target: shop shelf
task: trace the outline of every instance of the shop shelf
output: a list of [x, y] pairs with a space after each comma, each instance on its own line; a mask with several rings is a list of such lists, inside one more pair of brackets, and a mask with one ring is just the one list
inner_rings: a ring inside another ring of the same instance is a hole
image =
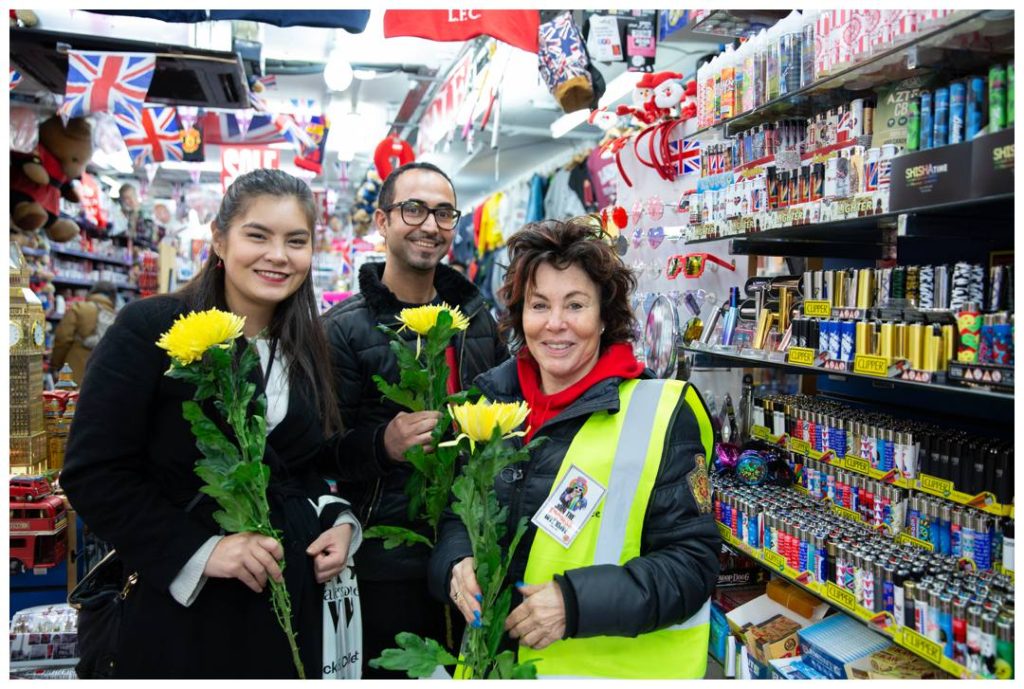
[[51, 252], [56, 255], [87, 259], [117, 265], [130, 267], [132, 263], [123, 259], [69, 249], [52, 247]]
[[[77, 286], [91, 287], [97, 282], [93, 280], [70, 277], [55, 276], [51, 281], [55, 284], [63, 284]], [[139, 291], [138, 285], [129, 283], [115, 283], [118, 290]]]
[[[1013, 226], [1013, 194], [1001, 195], [822, 223], [780, 227], [753, 233], [725, 234], [710, 238], [687, 241], [687, 245], [731, 239], [731, 252], [737, 254], [811, 256], [831, 258], [879, 258], [886, 231], [895, 230], [897, 237], [944, 238], [962, 238], [997, 237], [1008, 235]], [[966, 219], [975, 220], [985, 217], [986, 223], [964, 223]]]
[[737, 352], [690, 347], [681, 347], [682, 352], [708, 356], [706, 357], [734, 363], [747, 367], [755, 367], [766, 366], [783, 369], [795, 373], [818, 375], [840, 376], [871, 381], [878, 387], [905, 388], [913, 388], [964, 395], [969, 398], [1012, 403], [1014, 399], [1013, 393], [1000, 392], [981, 388], [947, 385], [932, 383], [924, 383], [896, 378], [880, 377], [848, 371], [840, 371], [788, 363], [785, 360], [750, 354], [741, 354]]
[[36, 249], [28, 247], [21, 247], [21, 251], [24, 255], [28, 256], [41, 257], [45, 257], [47, 254], [46, 250], [40, 249]]
[[[861, 61], [822, 78], [805, 87], [779, 97], [758, 108], [697, 131], [690, 137], [705, 140], [733, 134], [760, 124], [781, 118], [807, 116], [855, 98], [857, 93], [919, 74], [923, 68], [934, 67], [952, 75], [966, 74], [986, 66], [992, 59], [993, 54], [1013, 54], [1013, 15], [986, 11], [958, 10], [945, 19], [942, 25], [919, 33], [909, 40], [895, 44]], [[962, 48], [954, 48], [959, 39], [971, 37], [983, 28], [989, 29], [989, 36]], [[1000, 35], [991, 29], [1006, 25], [1007, 31]]]
[[894, 471], [886, 472], [872, 468], [867, 460], [849, 455], [840, 458], [830, 451], [824, 452], [817, 451], [810, 447], [807, 442], [786, 436], [773, 436], [767, 427], [753, 425], [751, 429], [751, 437], [775, 445], [783, 447], [789, 451], [801, 455], [902, 488], [925, 493], [997, 516], [1013, 516], [1013, 505], [1004, 505], [997, 502], [994, 495], [988, 492], [972, 495], [956, 491], [950, 481], [922, 474], [913, 479], [896, 478]]
[[822, 583], [814, 581], [810, 572], [799, 572], [787, 566], [784, 558], [768, 549], [751, 547], [734, 536], [730, 528], [720, 522], [716, 523], [724, 543], [732, 549], [747, 556], [773, 572], [804, 589], [896, 643], [954, 676], [963, 679], [984, 679], [944, 655], [940, 645], [897, 623], [888, 612], [876, 613], [857, 604], [852, 593], [831, 582]]

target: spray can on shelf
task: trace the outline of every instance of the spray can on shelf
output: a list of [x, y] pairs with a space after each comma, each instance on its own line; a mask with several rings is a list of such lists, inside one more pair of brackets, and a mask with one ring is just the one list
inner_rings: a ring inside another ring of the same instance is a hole
[[907, 135], [907, 151], [917, 151], [920, 146], [920, 128], [921, 124], [920, 111], [920, 105], [919, 101], [912, 101], [908, 106]]
[[938, 87], [934, 93], [933, 134], [933, 147], [940, 147], [948, 144], [949, 110], [949, 89], [946, 87]]
[[1005, 129], [1007, 125], [1006, 104], [1007, 100], [1006, 79], [1006, 71], [1003, 66], [997, 64], [990, 68], [988, 77], [989, 97], [989, 131], [994, 132]]
[[925, 150], [933, 147], [934, 136], [933, 125], [933, 112], [932, 107], [933, 97], [931, 93], [927, 91], [923, 91], [920, 96], [919, 102], [920, 122], [919, 145], [920, 150]]
[[964, 141], [965, 127], [966, 85], [960, 81], [955, 81], [949, 85], [949, 143], [954, 144]]
[[967, 83], [966, 124], [966, 139], [971, 140], [983, 130], [986, 124], [986, 79], [981, 76], [973, 76], [968, 78]]

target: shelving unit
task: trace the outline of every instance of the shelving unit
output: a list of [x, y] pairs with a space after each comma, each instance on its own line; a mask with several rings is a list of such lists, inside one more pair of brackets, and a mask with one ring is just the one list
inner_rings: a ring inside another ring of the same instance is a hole
[[724, 543], [734, 550], [749, 557], [768, 569], [840, 609], [849, 616], [864, 624], [874, 631], [890, 638], [894, 642], [960, 679], [985, 679], [945, 656], [940, 645], [913, 630], [898, 624], [887, 612], [878, 613], [858, 605], [853, 594], [831, 582], [820, 583], [812, 580], [811, 572], [799, 572], [787, 566], [784, 558], [769, 550], [752, 548], [735, 537], [730, 528], [720, 522], [716, 523]]
[[58, 248], [51, 248], [51, 252], [56, 255], [87, 259], [116, 265], [129, 267], [133, 265], [130, 261], [113, 257], [68, 249]]
[[[912, 388], [965, 395], [971, 398], [980, 398], [1000, 403], [1013, 403], [1014, 394], [979, 388], [928, 383], [856, 373], [849, 371], [840, 371], [788, 363], [782, 356], [782, 352], [766, 356], [758, 350], [745, 350], [752, 353], [745, 354], [740, 351], [730, 351], [722, 349], [706, 349], [691, 347], [683, 347], [681, 351], [750, 367], [767, 366], [784, 369], [792, 373], [837, 376], [871, 381], [875, 387], [887, 389]], [[696, 365], [706, 365], [714, 362], [703, 362], [698, 359]]]
[[[970, 73], [989, 61], [992, 53], [1013, 53], [1013, 17], [998, 17], [1004, 13], [981, 11], [958, 10], [945, 19], [942, 25], [916, 35], [907, 41], [899, 42], [861, 61], [822, 78], [809, 85], [778, 97], [760, 107], [696, 131], [690, 138], [705, 140], [725, 137], [773, 119], [804, 116], [856, 97], [853, 93], [867, 90], [921, 73], [923, 68], [937, 68], [956, 76]], [[987, 29], [985, 41], [970, 43], [983, 27]], [[960, 43], [956, 50], [948, 47]], [[1002, 27], [1009, 27], [1003, 32], [998, 31]]]
[[[51, 280], [55, 284], [63, 284], [75, 286], [91, 287], [97, 282], [93, 280], [69, 277], [56, 276]], [[117, 289], [121, 290], [136, 291], [139, 289], [136, 285], [130, 284], [117, 284]]]

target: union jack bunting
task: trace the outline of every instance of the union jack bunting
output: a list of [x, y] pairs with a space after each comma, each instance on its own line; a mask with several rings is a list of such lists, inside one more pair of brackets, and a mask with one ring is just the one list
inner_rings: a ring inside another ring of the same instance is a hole
[[109, 112], [114, 115], [139, 115], [155, 71], [155, 55], [142, 53], [85, 52], [72, 50], [68, 52], [68, 74], [64, 100], [58, 112], [65, 121], [71, 118], [84, 116], [94, 112]]
[[159, 106], [143, 108], [139, 118], [115, 113], [115, 119], [129, 152], [134, 167], [138, 168], [144, 165], [170, 160], [182, 160], [184, 156], [182, 144], [181, 130], [175, 108]]
[[701, 170], [701, 151], [699, 141], [683, 139], [669, 141], [669, 159], [673, 167], [676, 176], [694, 173], [699, 174]]
[[11, 68], [10, 71], [10, 90], [14, 90], [18, 84], [22, 81], [22, 75], [18, 70]]
[[268, 113], [258, 113], [252, 118], [247, 132], [242, 133], [233, 114], [225, 112], [208, 112], [203, 117], [203, 124], [206, 142], [212, 144], [240, 144], [263, 145], [283, 142], [287, 140], [277, 123], [275, 117]]
[[[257, 112], [271, 115], [284, 140], [291, 144], [295, 150], [301, 152], [303, 146], [313, 146], [314, 142], [311, 136], [305, 131], [312, 119], [312, 113], [304, 120], [305, 124], [298, 120], [295, 115], [273, 113], [267, 101], [262, 97], [250, 91], [249, 96], [252, 107]], [[308, 102], [311, 109], [315, 102], [311, 98]], [[294, 106], [298, 103], [298, 99], [291, 99]]]
[[277, 82], [276, 75], [270, 74], [272, 75], [266, 75], [257, 79], [258, 82], [262, 84], [266, 88], [276, 88]]

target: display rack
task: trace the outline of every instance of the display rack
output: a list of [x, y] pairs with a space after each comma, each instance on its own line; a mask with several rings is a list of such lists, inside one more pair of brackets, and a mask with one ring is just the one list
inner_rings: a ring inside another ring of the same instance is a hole
[[751, 429], [751, 437], [784, 448], [793, 453], [813, 459], [899, 487], [932, 495], [997, 516], [1008, 516], [1012, 518], [1014, 514], [1014, 505], [1000, 505], [990, 493], [971, 495], [954, 490], [952, 482], [923, 474], [913, 479], [896, 478], [894, 471], [886, 472], [872, 468], [867, 460], [853, 456], [839, 457], [830, 451], [822, 452], [810, 448], [806, 442], [786, 436], [774, 436], [766, 427], [754, 425]]
[[[876, 387], [893, 388], [912, 388], [965, 395], [974, 398], [978, 397], [1000, 403], [1013, 403], [1014, 394], [977, 387], [958, 386], [933, 383], [925, 383], [898, 378], [839, 370], [834, 370], [813, 366], [790, 363], [783, 358], [783, 353], [777, 352], [767, 355], [759, 350], [742, 350], [719, 346], [702, 348], [692, 345], [680, 348], [682, 352], [700, 355], [713, 359], [743, 364], [749, 367], [767, 366], [786, 370], [792, 373], [819, 375], [840, 376], [871, 381]], [[707, 364], [699, 359], [694, 363], [699, 366]]]
[[[51, 247], [51, 252], [55, 255], [72, 257], [86, 259], [122, 266], [131, 267], [134, 263], [119, 258], [69, 249], [53, 247]], [[36, 256], [41, 254], [32, 254]], [[46, 255], [44, 251], [42, 255]]]
[[[739, 255], [796, 255], [851, 258], [879, 258], [878, 253], [885, 242], [885, 233], [894, 229], [897, 237], [944, 238], [969, 236], [974, 239], [988, 237], [1000, 231], [998, 223], [987, 223], [981, 226], [964, 224], [964, 220], [976, 218], [980, 215], [1007, 221], [1012, 219], [1014, 194], [1001, 194], [988, 197], [889, 212], [823, 223], [797, 224], [760, 231], [729, 234], [723, 233], [710, 237], [685, 241], [689, 245], [731, 239], [730, 252]], [[807, 253], [792, 253], [802, 248], [808, 248]], [[863, 247], [872, 247], [873, 251], [864, 251]], [[850, 245], [852, 250], [846, 251], [844, 245]], [[864, 252], [864, 256], [852, 255]]]
[[[988, 11], [957, 10], [947, 17], [939, 27], [920, 32], [908, 40], [895, 44], [859, 62], [825, 76], [804, 87], [778, 97], [757, 108], [698, 130], [690, 138], [706, 140], [728, 136], [775, 118], [804, 116], [852, 98], [851, 93], [870, 89], [918, 74], [924, 67], [936, 67], [955, 75], [966, 74], [982, 66], [992, 52], [1013, 52], [1013, 15], [987, 17]], [[980, 28], [989, 28], [986, 41], [971, 42]], [[1009, 27], [1002, 34], [997, 29], [1001, 26]]]
[[[73, 286], [90, 287], [96, 284], [96, 280], [68, 277], [56, 276], [50, 281], [56, 284], [64, 284]], [[121, 290], [136, 291], [140, 291], [137, 285], [126, 283], [116, 284], [117, 289]]]
[[716, 521], [721, 537], [726, 545], [832, 605], [870, 628], [957, 678], [964, 679], [985, 679], [945, 656], [940, 645], [911, 629], [897, 623], [888, 612], [877, 613], [857, 604], [854, 595], [832, 582], [819, 583], [811, 580], [811, 572], [799, 572], [787, 566], [784, 558], [765, 548], [755, 549], [737, 539], [728, 526]]

